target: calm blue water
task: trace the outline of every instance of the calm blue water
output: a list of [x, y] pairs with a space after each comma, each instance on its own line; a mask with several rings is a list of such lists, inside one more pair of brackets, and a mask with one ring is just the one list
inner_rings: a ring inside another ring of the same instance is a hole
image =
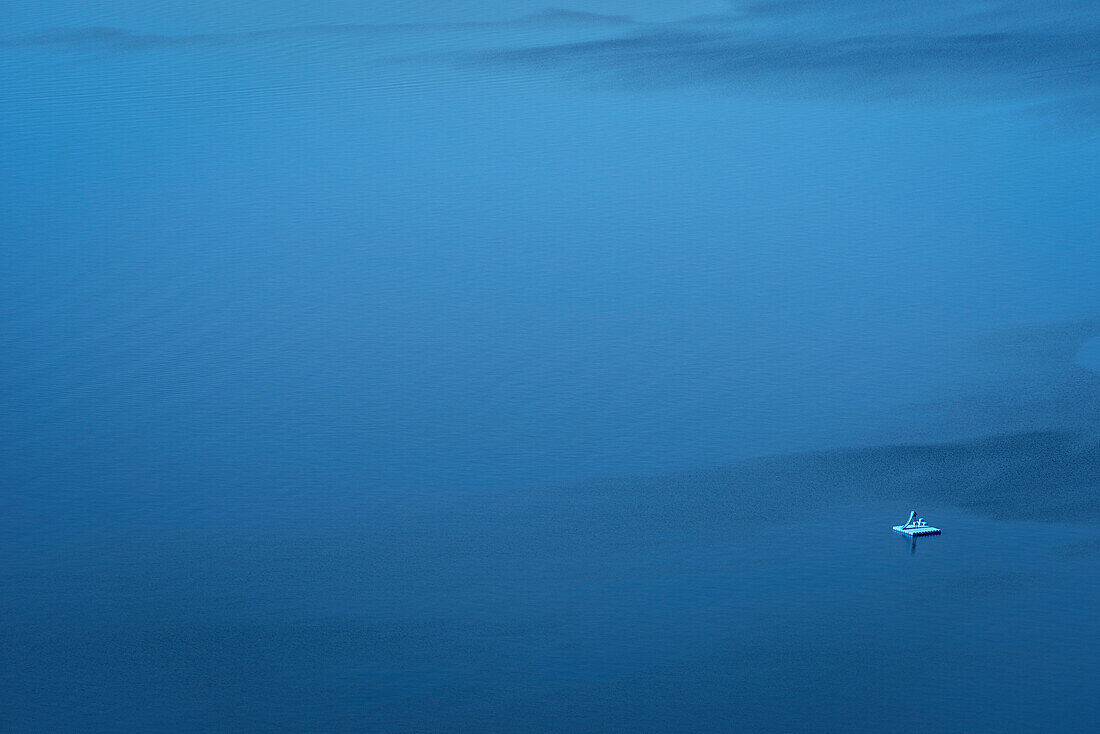
[[[213, 731], [878, 731], [914, 720], [942, 731], [1095, 731], [1100, 720], [1100, 541], [1099, 151], [1096, 81], [1100, 17], [1090, 3], [931, 3], [901, 12], [851, 0], [814, 4], [606, 0], [549, 12], [535, 3], [410, 2], [382, 10], [355, 3], [117, 3], [108, 8], [16, 0], [0, 33], [0, 730], [18, 732]], [[889, 531], [914, 508], [945, 533], [913, 543]]]
[[[272, 516], [226, 504], [193, 521], [138, 521], [125, 511], [98, 514], [74, 535], [44, 523], [39, 533], [5, 539], [4, 716], [10, 730], [209, 730], [553, 731], [876, 730], [903, 716], [929, 716], [945, 731], [1090, 730], [1097, 718], [1098, 639], [1095, 522], [994, 518], [985, 506], [950, 501], [950, 493], [1019, 491], [999, 482], [1027, 469], [1008, 458], [1024, 449], [984, 445], [935, 450], [911, 463], [872, 450], [844, 458], [785, 459], [704, 474], [452, 495], [399, 492], [337, 497], [320, 493]], [[889, 531], [913, 495], [945, 534], [912, 542]], [[1065, 460], [1057, 441], [1027, 437], [1049, 463]], [[1097, 509], [1093, 483], [1077, 508], [1090, 515]], [[962, 475], [987, 471], [993, 480], [962, 482]], [[904, 477], [882, 467], [902, 463]], [[922, 475], [914, 465], [940, 466]]]

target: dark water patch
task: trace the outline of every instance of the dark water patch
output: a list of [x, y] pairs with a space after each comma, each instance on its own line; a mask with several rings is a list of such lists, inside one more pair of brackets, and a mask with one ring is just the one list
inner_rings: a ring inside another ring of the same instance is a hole
[[1083, 520], [1100, 518], [1100, 445], [1095, 438], [1072, 432], [1051, 431], [997, 435], [975, 440], [936, 444], [884, 446], [814, 452], [753, 460], [730, 467], [649, 477], [625, 478], [608, 482], [607, 486], [629, 500], [640, 521], [651, 522], [662, 516], [670, 523], [714, 524], [731, 517], [739, 521], [796, 520], [819, 508], [854, 501], [892, 501], [905, 511], [920, 504], [946, 505], [966, 509], [992, 518], [1049, 521]]
[[1023, 9], [1001, 15], [961, 11], [952, 5], [932, 5], [921, 12], [898, 15], [842, 5], [823, 4], [810, 14], [799, 8], [769, 6], [769, 12], [760, 15], [739, 7], [734, 13], [637, 28], [616, 37], [493, 49], [469, 56], [472, 63], [527, 68], [555, 68], [566, 74], [581, 74], [611, 79], [616, 83], [651, 88], [708, 85], [739, 92], [745, 89], [794, 89], [800, 94], [850, 94], [880, 97], [909, 96], [939, 101], [977, 95], [1033, 104], [1064, 101], [1063, 109], [1075, 106], [1082, 95], [1095, 104], [1092, 88], [1098, 70], [1094, 29], [1098, 21], [1095, 11], [1063, 2], [1051, 10], [1060, 21], [1041, 25]]
[[25, 538], [18, 549], [8, 548], [0, 623], [0, 705], [12, 730], [101, 731], [154, 728], [167, 719], [188, 730], [554, 731], [879, 730], [913, 701], [929, 701], [959, 731], [1042, 720], [1056, 706], [1071, 731], [1095, 712], [1086, 680], [1095, 669], [1094, 593], [1085, 563], [1059, 562], [1061, 549], [1088, 539], [1077, 525], [999, 521], [925, 501], [949, 530], [911, 552], [908, 541], [889, 532], [894, 489], [958, 476], [978, 485], [1004, 469], [996, 457], [1070, 454], [1073, 437], [1052, 434], [1001, 436], [964, 444], [888, 447], [778, 457], [693, 475], [463, 494], [433, 504], [420, 496], [374, 502], [342, 517], [238, 522], [231, 516], [143, 527], [122, 523], [83, 540]]
[[1071, 558], [1085, 558], [1100, 554], [1100, 538], [1094, 539], [1067, 544], [1061, 548], [1061, 553], [1064, 557]]
[[811, 456], [800, 459], [839, 486], [854, 485], [885, 498], [893, 497], [935, 502], [969, 509], [994, 518], [1054, 521], [1097, 518], [1100, 514], [1100, 444], [1072, 433], [1038, 432], [1023, 434], [1007, 434], [971, 441], [935, 445], [882, 447]]

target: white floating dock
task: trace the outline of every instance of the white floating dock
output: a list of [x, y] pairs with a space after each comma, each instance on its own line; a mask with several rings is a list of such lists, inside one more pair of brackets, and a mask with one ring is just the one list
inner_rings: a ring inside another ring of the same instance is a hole
[[923, 518], [918, 518], [915, 509], [911, 513], [906, 523], [898, 526], [893, 526], [894, 532], [911, 537], [939, 534], [941, 533], [941, 529], [927, 525]]
[[941, 534], [941, 529], [930, 526], [908, 527], [902, 525], [897, 526], [893, 526], [893, 531], [910, 537], [928, 535]]

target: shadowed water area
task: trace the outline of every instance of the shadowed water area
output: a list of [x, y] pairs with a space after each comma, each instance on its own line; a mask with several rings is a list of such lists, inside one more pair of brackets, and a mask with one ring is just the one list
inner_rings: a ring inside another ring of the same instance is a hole
[[[356, 3], [117, 3], [105, 8], [17, 0], [0, 32], [0, 730], [19, 732], [214, 731], [543, 732], [874, 731], [918, 725], [940, 731], [1096, 731], [1100, 672], [1100, 358], [1096, 62], [1100, 17], [1091, 3], [1061, 0], [1039, 10], [1025, 3], [691, 2], [611, 0], [552, 10], [527, 2], [416, 1], [375, 9]], [[913, 509], [944, 533], [914, 541], [891, 532]]]
[[[696, 473], [450, 495], [371, 492], [370, 497], [322, 494], [274, 519], [227, 506], [203, 521], [134, 522], [122, 516], [80, 540], [5, 544], [5, 712], [14, 726], [47, 729], [179, 728], [449, 730], [760, 730], [880, 728], [906, 706], [932, 711], [952, 731], [1049, 726], [1060, 731], [1086, 731], [1097, 716], [1097, 591], [1098, 445], [1063, 433], [1008, 435], [955, 444], [870, 448], [789, 456]], [[912, 541], [889, 532], [911, 503], [945, 529], [944, 535]]]

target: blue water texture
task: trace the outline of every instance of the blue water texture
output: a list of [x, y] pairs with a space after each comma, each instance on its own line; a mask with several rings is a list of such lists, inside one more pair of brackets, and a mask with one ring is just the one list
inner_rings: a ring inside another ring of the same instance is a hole
[[[8, 1], [0, 39], [0, 730], [13, 732], [877, 732], [885, 730], [1095, 732], [1100, 724], [1100, 247], [1100, 11], [1077, 0], [925, 3], [602, 0], [550, 9], [532, 1], [242, 3]], [[912, 541], [890, 531], [913, 510], [944, 533]]]

